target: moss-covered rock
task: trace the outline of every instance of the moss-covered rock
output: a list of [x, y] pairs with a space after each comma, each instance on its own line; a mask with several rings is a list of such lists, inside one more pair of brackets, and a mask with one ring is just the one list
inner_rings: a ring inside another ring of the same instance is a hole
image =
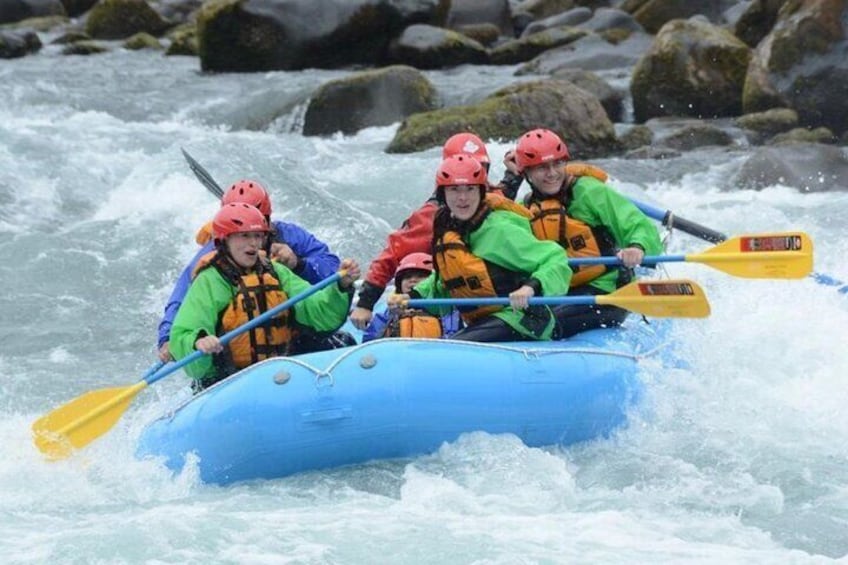
[[832, 144], [838, 142], [832, 131], [824, 127], [820, 127], [815, 129], [801, 128], [794, 128], [789, 131], [777, 134], [767, 141], [765, 145], [771, 145], [790, 144], [802, 142], [828, 144]]
[[86, 23], [86, 33], [97, 39], [124, 39], [142, 31], [155, 36], [161, 35], [170, 25], [144, 0], [100, 0], [89, 13]]
[[746, 113], [763, 111], [775, 107], [790, 107], [798, 112], [799, 123], [810, 128], [824, 126], [839, 134], [848, 130], [848, 3], [840, 0], [788, 0], [781, 9], [775, 27], [757, 46], [746, 77], [743, 93], [743, 108]]
[[695, 15], [703, 15], [710, 21], [715, 23], [721, 20], [721, 13], [723, 9], [722, 3], [715, 0], [649, 0], [640, 5], [633, 13], [634, 17], [649, 33], [656, 34], [667, 23], [673, 20], [690, 18]]
[[393, 66], [375, 70], [365, 71], [340, 79], [331, 81], [321, 86], [311, 99], [305, 116], [303, 131], [304, 135], [326, 135], [339, 131], [350, 134], [367, 127], [388, 125], [399, 121], [414, 113], [429, 111], [437, 107], [437, 96], [435, 88], [419, 70], [405, 66]]
[[658, 143], [663, 146], [682, 151], [690, 151], [697, 148], [707, 146], [725, 146], [732, 145], [734, 141], [732, 137], [729, 133], [718, 127], [704, 123], [688, 125], [662, 138]]
[[491, 45], [497, 41], [501, 34], [500, 30], [496, 25], [489, 23], [482, 23], [478, 24], [469, 24], [458, 26], [455, 30], [465, 36], [485, 46]]
[[197, 56], [199, 52], [199, 47], [197, 37], [197, 28], [195, 23], [186, 23], [175, 28], [168, 33], [168, 37], [171, 42], [167, 49], [165, 54], [169, 56], [178, 55]]
[[391, 153], [413, 152], [441, 145], [445, 139], [459, 131], [470, 130], [477, 132], [484, 139], [515, 139], [528, 130], [539, 127], [549, 128], [561, 134], [568, 144], [572, 155], [582, 160], [611, 154], [619, 149], [613, 126], [599, 101], [590, 94], [568, 82], [551, 80], [513, 85], [500, 90], [478, 104], [443, 109], [411, 116], [401, 126], [387, 149]]
[[105, 45], [96, 41], [89, 41], [80, 41], [68, 44], [62, 49], [62, 54], [67, 55], [90, 55], [108, 52], [110, 49]]
[[793, 129], [798, 123], [798, 114], [794, 110], [787, 108], [776, 108], [762, 112], [746, 114], [735, 119], [735, 124], [739, 127], [750, 131], [754, 135], [748, 137], [752, 142], [757, 143], [768, 137]]
[[60, 0], [2, 0], [0, 3], [0, 24], [12, 23], [21, 21], [25, 19], [49, 16], [67, 16], [66, 11]]
[[509, 65], [528, 61], [545, 51], [561, 46], [570, 44], [579, 39], [586, 36], [589, 32], [575, 27], [561, 26], [531, 34], [525, 37], [507, 42], [491, 50], [489, 56], [492, 64]]
[[264, 0], [212, 0], [205, 3], [198, 13], [197, 30], [202, 69], [212, 71], [236, 71], [289, 70], [308, 68], [336, 68], [356, 64], [377, 64], [386, 62], [388, 43], [410, 23], [423, 22], [443, 24], [450, 0], [417, 0], [413, 2], [387, 2], [383, 0], [322, 0], [320, 4], [312, 0], [292, 0], [285, 2], [271, 2]]
[[639, 122], [658, 116], [691, 116], [708, 118], [741, 114], [742, 105], [742, 86], [751, 56], [750, 48], [726, 30], [705, 22], [694, 20], [672, 20], [661, 29], [650, 49], [639, 61], [634, 70], [631, 85], [635, 119]]
[[400, 36], [392, 42], [389, 48], [389, 58], [392, 62], [410, 65], [420, 69], [433, 69], [450, 67], [465, 64], [484, 64], [489, 61], [487, 51], [480, 43], [454, 31], [438, 27], [421, 24], [417, 24], [407, 27]]
[[29, 29], [38, 32], [47, 32], [53, 29], [66, 24], [70, 21], [66, 15], [54, 15], [47, 16], [28, 18], [20, 21], [14, 24], [9, 24], [5, 26], [8, 29]]
[[148, 49], [161, 50], [163, 47], [159, 40], [151, 35], [146, 33], [137, 33], [126, 40], [123, 45], [127, 50], [135, 50]]

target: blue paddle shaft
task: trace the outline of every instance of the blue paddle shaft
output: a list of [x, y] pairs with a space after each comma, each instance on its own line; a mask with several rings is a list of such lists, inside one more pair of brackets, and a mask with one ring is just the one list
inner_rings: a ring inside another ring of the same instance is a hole
[[660, 209], [636, 200], [630, 199], [632, 203], [646, 215], [666, 226], [675, 228], [706, 241], [713, 243], [719, 243], [727, 240], [729, 238], [724, 234], [716, 231], [676, 215], [670, 211]]
[[[569, 266], [598, 265], [621, 265], [622, 261], [616, 257], [590, 257], [586, 258], [573, 258], [568, 260]], [[658, 256], [644, 256], [641, 262], [643, 266], [651, 266], [657, 263], [666, 262], [686, 262], [686, 255], [660, 255]]]
[[[220, 337], [221, 344], [225, 345], [237, 336], [263, 324], [300, 301], [314, 294], [324, 288], [338, 281], [342, 277], [341, 273], [336, 273], [323, 280], [259, 316]], [[207, 354], [200, 351], [196, 351], [181, 360], [167, 366], [148, 377], [144, 378], [148, 385], [152, 384], [190, 363]]]
[[[461, 306], [510, 305], [509, 297], [488, 297], [486, 298], [447, 298], [411, 299], [405, 304], [409, 307]], [[593, 305], [597, 303], [596, 296], [552, 296], [550, 297], [532, 297], [528, 300], [530, 305], [559, 305], [568, 304]]]

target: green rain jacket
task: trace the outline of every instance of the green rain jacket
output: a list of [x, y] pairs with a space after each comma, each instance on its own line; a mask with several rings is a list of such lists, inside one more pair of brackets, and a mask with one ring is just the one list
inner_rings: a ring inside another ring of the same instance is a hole
[[[566, 211], [568, 215], [584, 222], [593, 227], [602, 226], [608, 228], [619, 249], [634, 246], [641, 247], [646, 255], [661, 255], [663, 250], [658, 231], [651, 219], [646, 216], [628, 199], [601, 181], [591, 176], [581, 176], [572, 187], [572, 198]], [[619, 274], [617, 268], [593, 280], [587, 284], [607, 293], [615, 291]]]
[[[468, 235], [467, 242], [470, 252], [484, 260], [509, 270], [527, 274], [528, 279], [533, 278], [540, 282], [543, 296], [566, 295], [572, 273], [567, 263], [567, 258], [563, 250], [555, 241], [539, 241], [533, 233], [528, 220], [510, 211], [496, 210], [489, 213], [479, 227]], [[541, 335], [535, 335], [521, 323], [527, 312], [517, 311], [508, 306], [492, 315], [502, 320], [522, 335], [531, 339], [550, 340], [554, 325], [554, 317], [550, 314], [548, 323]], [[414, 287], [414, 292], [424, 298], [442, 298], [450, 296], [436, 272]], [[446, 315], [451, 308], [439, 308], [431, 310], [439, 315]], [[549, 313], [549, 308], [541, 306]]]
[[[169, 339], [171, 353], [176, 360], [182, 359], [195, 351], [194, 345], [202, 331], [209, 335], [217, 335], [217, 326], [220, 316], [237, 294], [237, 288], [224, 278], [217, 268], [209, 267], [201, 271], [192, 283], [174, 320]], [[295, 320], [300, 324], [311, 327], [320, 332], [335, 330], [343, 324], [347, 316], [352, 298], [352, 293], [340, 289], [338, 284], [333, 284], [298, 302], [292, 308]], [[312, 286], [283, 265], [271, 261], [282, 289], [290, 298]], [[185, 366], [185, 371], [193, 378], [213, 377], [216, 371], [211, 356], [207, 355]]]

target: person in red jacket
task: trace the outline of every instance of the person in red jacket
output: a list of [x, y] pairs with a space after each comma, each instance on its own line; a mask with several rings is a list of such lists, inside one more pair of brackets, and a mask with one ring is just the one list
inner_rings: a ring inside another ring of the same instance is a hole
[[[412, 253], [431, 253], [433, 230], [433, 221], [439, 206], [434, 192], [423, 205], [412, 213], [403, 223], [400, 228], [389, 234], [385, 248], [371, 263], [359, 292], [357, 304], [350, 316], [351, 323], [359, 329], [364, 330], [372, 319], [374, 306], [379, 300], [389, 282], [393, 279], [401, 259]], [[485, 145], [477, 135], [469, 132], [462, 132], [450, 137], [443, 146], [442, 160], [457, 154], [470, 154], [488, 170], [491, 162]], [[498, 192], [510, 199], [514, 200], [522, 180], [521, 176], [508, 169], [501, 184], [494, 186], [489, 185], [489, 191]]]

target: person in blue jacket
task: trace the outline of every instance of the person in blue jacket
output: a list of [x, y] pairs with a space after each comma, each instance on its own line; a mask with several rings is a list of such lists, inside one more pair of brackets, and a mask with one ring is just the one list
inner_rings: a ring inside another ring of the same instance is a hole
[[[369, 324], [363, 332], [362, 341], [365, 342], [384, 337], [443, 337], [448, 338], [462, 328], [459, 312], [455, 309], [438, 319], [422, 311], [411, 312], [409, 323], [401, 324], [397, 312], [393, 313], [387, 308], [382, 312], [376, 313]], [[427, 253], [410, 253], [401, 260], [395, 274], [394, 284], [396, 293], [408, 294], [414, 286], [429, 276], [434, 271], [432, 256]], [[427, 318], [440, 321], [435, 324], [429, 325]]]
[[[270, 257], [284, 265], [311, 284], [315, 284], [332, 275], [339, 269], [340, 259], [329, 250], [328, 246], [306, 230], [294, 224], [281, 221], [270, 221], [272, 209], [268, 191], [257, 181], [241, 180], [232, 185], [222, 198], [222, 206], [232, 203], [247, 203], [259, 209], [273, 228], [265, 251]], [[158, 328], [158, 357], [164, 362], [170, 361], [169, 336], [173, 321], [191, 283], [194, 271], [201, 258], [215, 251], [210, 221], [200, 229], [196, 237], [197, 242], [202, 246], [183, 271], [177, 281], [168, 301]], [[302, 331], [293, 344], [297, 354], [356, 343], [351, 336], [334, 334], [326, 336]]]

